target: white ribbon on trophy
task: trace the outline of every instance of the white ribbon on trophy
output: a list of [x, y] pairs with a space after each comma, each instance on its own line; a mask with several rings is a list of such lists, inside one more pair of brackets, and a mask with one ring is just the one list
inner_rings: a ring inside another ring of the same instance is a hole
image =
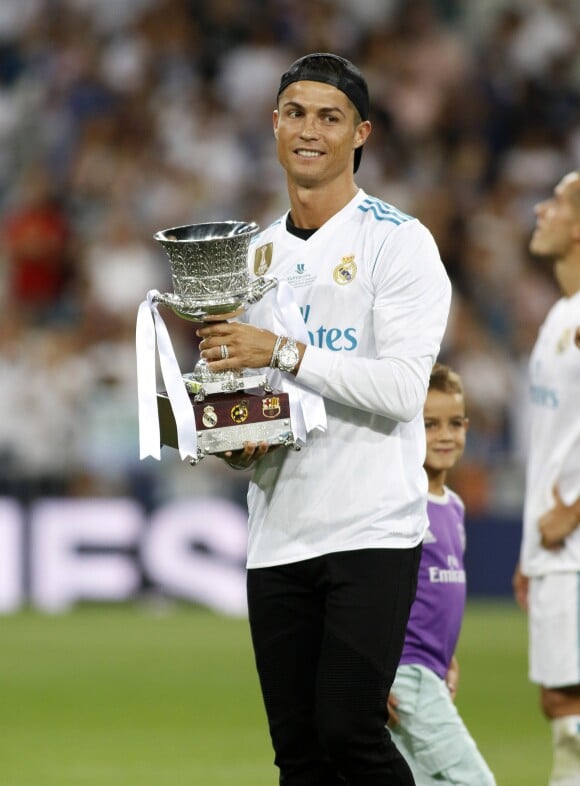
[[150, 290], [147, 294], [147, 299], [140, 304], [137, 315], [136, 338], [137, 373], [140, 453], [141, 459], [151, 456], [159, 461], [161, 448], [159, 418], [157, 404], [156, 371], [156, 347], [158, 348], [161, 372], [163, 380], [175, 419], [180, 456], [184, 459], [197, 456], [197, 431], [193, 408], [182, 377], [167, 328], [158, 310], [158, 305], [154, 298], [160, 294], [157, 290]]
[[[299, 383], [293, 376], [275, 370], [272, 380], [272, 385], [281, 389], [289, 395], [291, 418], [296, 439], [305, 444], [307, 434], [316, 429], [325, 431], [327, 426], [326, 412], [323, 398], [320, 394], [310, 390]], [[292, 337], [308, 346], [309, 340], [307, 329], [299, 308], [294, 297], [293, 290], [287, 281], [281, 280], [272, 294], [274, 301], [273, 316], [275, 333]]]

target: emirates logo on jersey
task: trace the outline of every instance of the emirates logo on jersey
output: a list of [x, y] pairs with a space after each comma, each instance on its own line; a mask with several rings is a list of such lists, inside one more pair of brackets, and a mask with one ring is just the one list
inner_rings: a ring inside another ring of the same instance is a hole
[[357, 268], [354, 255], [343, 257], [340, 264], [336, 266], [333, 272], [333, 277], [335, 282], [340, 285], [346, 285], [352, 283], [352, 282], [356, 276]]

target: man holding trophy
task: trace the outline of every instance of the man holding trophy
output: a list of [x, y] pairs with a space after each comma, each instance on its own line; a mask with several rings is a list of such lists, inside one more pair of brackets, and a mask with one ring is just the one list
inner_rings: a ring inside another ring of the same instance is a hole
[[253, 644], [280, 780], [286, 786], [377, 786], [414, 784], [411, 773], [388, 736], [386, 701], [401, 652], [410, 607], [414, 597], [422, 538], [427, 527], [426, 510], [427, 481], [423, 468], [425, 441], [422, 413], [430, 372], [437, 356], [448, 316], [451, 287], [432, 236], [420, 222], [358, 188], [353, 180], [370, 130], [368, 89], [363, 76], [353, 64], [337, 55], [316, 53], [297, 60], [282, 77], [273, 122], [279, 160], [286, 173], [291, 210], [251, 240], [249, 258], [256, 275], [268, 274], [291, 284], [308, 336], [280, 334], [268, 296], [251, 305], [240, 320], [207, 322], [199, 329], [201, 357], [215, 373], [230, 368], [276, 368], [275, 387], [291, 379], [297, 388], [324, 397], [326, 428], [311, 428], [302, 450], [272, 449], [264, 442], [248, 442], [242, 450], [228, 451], [225, 459], [237, 467], [252, 467], [249, 489], [248, 603]]
[[248, 260], [254, 276], [273, 276], [279, 283], [277, 291], [253, 299], [246, 310], [237, 307], [207, 314], [198, 330], [202, 365], [215, 376], [237, 370], [267, 370], [269, 389], [289, 392], [294, 436], [300, 451], [289, 449], [294, 440], [250, 438], [242, 446], [217, 452], [233, 467], [253, 470], [249, 480], [248, 607], [255, 656], [281, 784], [292, 786], [412, 786], [414, 778], [387, 732], [387, 698], [401, 653], [410, 608], [415, 593], [422, 538], [426, 530], [427, 479], [424, 471], [425, 437], [422, 414], [431, 369], [438, 354], [449, 311], [451, 287], [432, 236], [419, 221], [357, 187], [354, 180], [370, 130], [368, 89], [363, 75], [352, 63], [334, 54], [316, 53], [297, 60], [282, 77], [272, 120], [279, 161], [286, 172], [291, 210], [249, 241]]

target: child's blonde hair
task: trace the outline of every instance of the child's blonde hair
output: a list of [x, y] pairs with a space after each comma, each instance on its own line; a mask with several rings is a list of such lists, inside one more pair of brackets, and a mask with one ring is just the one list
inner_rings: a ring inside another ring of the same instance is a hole
[[445, 393], [456, 393], [462, 395], [464, 394], [463, 385], [460, 376], [447, 365], [440, 363], [435, 363], [430, 376], [429, 385], [429, 390], [436, 390]]

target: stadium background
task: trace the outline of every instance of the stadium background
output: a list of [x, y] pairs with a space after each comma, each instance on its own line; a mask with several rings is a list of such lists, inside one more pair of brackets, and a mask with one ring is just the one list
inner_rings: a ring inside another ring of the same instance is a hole
[[[149, 288], [170, 289], [167, 259], [151, 237], [156, 230], [177, 224], [236, 218], [265, 225], [286, 207], [285, 182], [274, 156], [270, 119], [279, 76], [291, 61], [307, 51], [335, 51], [354, 60], [367, 76], [372, 96], [374, 132], [365, 150], [357, 182], [366, 190], [418, 217], [433, 231], [456, 292], [441, 357], [463, 374], [471, 423], [465, 457], [450, 481], [467, 503], [470, 608], [466, 626], [477, 620], [489, 631], [474, 652], [486, 651], [472, 684], [503, 683], [489, 646], [509, 642], [516, 665], [506, 686], [525, 682], [525, 632], [509, 598], [511, 570], [517, 557], [526, 447], [526, 362], [540, 322], [557, 295], [548, 269], [527, 254], [534, 206], [566, 171], [577, 167], [580, 154], [580, 8], [575, 0], [405, 0], [211, 0], [2, 0], [0, 11], [0, 432], [1, 562], [0, 603], [5, 614], [5, 682], [32, 643], [55, 640], [53, 652], [71, 652], [61, 618], [36, 616], [35, 585], [52, 553], [54, 573], [63, 575], [63, 555], [84, 564], [78, 574], [95, 580], [73, 582], [73, 599], [104, 599], [111, 574], [119, 579], [117, 599], [136, 598], [120, 625], [139, 625], [143, 607], [167, 610], [171, 597], [191, 602], [175, 619], [200, 626], [208, 599], [183, 581], [176, 588], [168, 579], [172, 565], [154, 569], [144, 556], [151, 529], [174, 534], [168, 552], [190, 549], [203, 576], [240, 576], [240, 528], [212, 536], [225, 525], [219, 511], [199, 531], [198, 505], [217, 502], [243, 514], [245, 479], [208, 458], [193, 470], [169, 450], [161, 462], [137, 460], [134, 330], [136, 307]], [[505, 784], [516, 784], [525, 758], [536, 775], [548, 765], [531, 754], [547, 743], [532, 693], [522, 684], [523, 700], [486, 715], [477, 702], [465, 705], [485, 737], [506, 707], [521, 709], [508, 727], [541, 743], [519, 751], [520, 766]], [[194, 366], [197, 352], [190, 325], [166, 316], [183, 371]], [[117, 630], [114, 611], [82, 609], [68, 620], [97, 635]], [[116, 516], [96, 515], [110, 503], [126, 504], [133, 512], [115, 529]], [[501, 609], [488, 620], [476, 603], [499, 596]], [[23, 774], [19, 757], [9, 786], [40, 782]], [[96, 767], [73, 782], [102, 783]], [[176, 533], [176, 519], [192, 527]], [[43, 525], [48, 503], [52, 525]], [[55, 534], [47, 548], [43, 535]]]

